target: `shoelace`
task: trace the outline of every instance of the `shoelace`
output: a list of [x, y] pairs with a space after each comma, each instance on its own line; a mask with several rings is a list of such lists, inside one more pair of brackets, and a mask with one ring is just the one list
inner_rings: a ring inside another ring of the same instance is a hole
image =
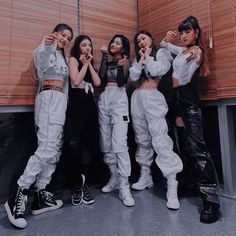
[[122, 195], [125, 196], [126, 200], [128, 198], [132, 198], [132, 196], [129, 188], [126, 188], [123, 190], [125, 194]]
[[18, 196], [15, 209], [15, 213], [18, 215], [21, 215], [19, 214], [23, 215], [25, 210], [26, 200], [27, 202], [27, 196], [25, 196], [21, 191]]
[[118, 182], [116, 177], [111, 177], [107, 185], [112, 186], [110, 187], [114, 187], [118, 184], [116, 183]]
[[51, 203], [54, 203], [53, 198], [53, 194], [49, 192], [45, 191], [41, 191], [44, 192], [42, 194], [43, 196], [46, 200], [47, 201]]
[[73, 194], [75, 198], [78, 198], [82, 196], [82, 188], [76, 188], [78, 189], [74, 189]]
[[92, 198], [91, 193], [89, 191], [87, 186], [85, 185], [83, 188], [83, 192], [84, 196], [88, 198]]

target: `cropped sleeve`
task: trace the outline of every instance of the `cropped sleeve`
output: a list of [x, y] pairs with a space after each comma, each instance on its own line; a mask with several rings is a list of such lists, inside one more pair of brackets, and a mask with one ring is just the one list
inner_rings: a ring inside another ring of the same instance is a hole
[[154, 77], [156, 76], [160, 77], [167, 73], [169, 71], [173, 59], [170, 54], [166, 49], [162, 48], [160, 49], [159, 49], [156, 55], [156, 60], [154, 60], [154, 58], [150, 56], [146, 59], [145, 58], [144, 63], [149, 74]]
[[177, 55], [182, 52], [182, 47], [177, 46], [172, 44], [168, 42], [165, 42], [163, 39], [160, 44], [160, 47], [163, 48], [167, 49], [168, 51], [176, 55]]
[[133, 63], [131, 67], [129, 69], [129, 77], [131, 81], [135, 81], [134, 82], [139, 80], [142, 70], [142, 66], [138, 63], [136, 58], [135, 58]]
[[57, 43], [55, 40], [54, 43], [50, 45], [46, 45], [43, 40], [41, 44], [34, 50], [33, 54], [33, 58], [35, 66], [36, 67], [39, 78], [41, 78], [43, 73], [50, 67], [51, 63], [51, 56], [56, 50]]

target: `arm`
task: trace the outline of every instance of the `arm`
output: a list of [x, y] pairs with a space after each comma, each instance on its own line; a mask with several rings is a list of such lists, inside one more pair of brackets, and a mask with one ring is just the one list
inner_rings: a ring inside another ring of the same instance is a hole
[[102, 56], [101, 64], [100, 65], [99, 72], [98, 74], [101, 80], [101, 83], [104, 84], [106, 83], [107, 69], [108, 57], [108, 53], [103, 53]]
[[118, 70], [117, 73], [117, 83], [119, 87], [122, 87], [125, 83], [126, 85], [129, 74], [130, 62], [125, 55], [123, 60], [122, 58], [118, 63], [118, 66], [120, 66], [116, 69]]
[[101, 85], [101, 81], [99, 77], [97, 72], [95, 70], [91, 63], [89, 63], [89, 68], [91, 75], [94, 86], [98, 87], [99, 86]]
[[[69, 72], [71, 81], [75, 86], [79, 86], [80, 84], [83, 80], [86, 74], [88, 67], [89, 63], [83, 63], [83, 65], [80, 71], [78, 69], [79, 64], [76, 58], [72, 57], [70, 57], [69, 62]], [[82, 55], [81, 55], [82, 57], [84, 56]]]
[[182, 47], [177, 46], [170, 43], [171, 42], [166, 42], [165, 39], [161, 41], [160, 46], [161, 48], [165, 48], [166, 49], [170, 52], [176, 55], [177, 55], [183, 51]]
[[149, 56], [144, 60], [144, 63], [146, 66], [147, 71], [149, 72], [151, 76], [158, 76], [158, 77], [162, 76], [168, 72], [171, 66], [172, 61], [173, 59], [170, 54], [166, 49], [162, 48], [160, 49], [159, 49], [156, 55], [156, 62], [153, 57]]
[[136, 58], [135, 58], [133, 63], [131, 67], [129, 69], [129, 77], [131, 81], [135, 81], [134, 82], [139, 80], [142, 70], [142, 63], [137, 62]]
[[42, 42], [35, 50], [33, 53], [33, 60], [39, 74], [44, 72], [45, 71], [49, 68], [51, 63], [50, 62], [51, 59], [50, 56], [51, 55], [56, 51], [57, 44], [55, 36], [52, 35], [54, 34], [50, 34], [46, 36], [45, 37]]

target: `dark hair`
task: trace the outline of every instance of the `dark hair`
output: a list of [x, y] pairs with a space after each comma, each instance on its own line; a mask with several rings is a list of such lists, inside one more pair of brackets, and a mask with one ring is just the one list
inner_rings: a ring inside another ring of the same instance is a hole
[[137, 60], [138, 62], [140, 58], [139, 50], [140, 52], [140, 49], [138, 45], [138, 41], [137, 39], [140, 34], [144, 34], [151, 38], [152, 40], [152, 46], [151, 44], [152, 51], [150, 55], [151, 56], [153, 56], [155, 58], [157, 51], [157, 47], [154, 41], [154, 39], [152, 35], [149, 31], [145, 30], [141, 30], [135, 34], [134, 38], [135, 52]]
[[116, 36], [115, 34], [109, 43], [108, 48], [108, 50], [109, 54], [113, 56], [113, 55], [110, 50], [110, 47], [113, 42], [114, 42], [115, 38], [120, 38], [122, 43], [122, 48], [123, 48], [122, 52], [122, 56], [126, 55], [129, 59], [130, 57], [130, 46], [129, 39], [125, 36], [121, 34], [116, 34]]
[[92, 41], [90, 37], [86, 35], [80, 35], [76, 37], [74, 44], [72, 47], [70, 52], [70, 56], [75, 57], [78, 61], [78, 63], [81, 55], [81, 52], [80, 45], [82, 41], [86, 39], [90, 41], [92, 50], [91, 49], [91, 54], [93, 54], [93, 48]]
[[196, 32], [196, 36], [197, 35], [195, 44], [201, 48], [202, 52], [202, 62], [200, 68], [200, 75], [204, 77], [210, 74], [210, 69], [208, 59], [207, 49], [206, 42], [203, 40], [201, 28], [200, 29], [199, 23], [197, 18], [193, 16], [188, 16], [187, 18], [182, 21], [178, 27], [178, 31], [180, 32], [188, 30], [193, 30]]
[[71, 32], [72, 36], [73, 39], [73, 29], [68, 25], [64, 23], [59, 23], [61, 24], [56, 25], [52, 32], [60, 32], [65, 30], [69, 30]]
[[[60, 32], [65, 30], [69, 30], [71, 33], [71, 37], [72, 35], [71, 40], [73, 37], [73, 29], [68, 25], [64, 23], [60, 23], [56, 25], [52, 32]], [[62, 54], [66, 64], [67, 64], [67, 60], [65, 54], [64, 48], [61, 49], [62, 53]]]

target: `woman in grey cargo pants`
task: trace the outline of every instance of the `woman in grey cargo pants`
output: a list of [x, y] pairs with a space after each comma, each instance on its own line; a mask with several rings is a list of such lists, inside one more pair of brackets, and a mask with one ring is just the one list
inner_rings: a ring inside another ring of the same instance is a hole
[[54, 29], [52, 33], [45, 36], [42, 42], [36, 49], [33, 54], [33, 58], [36, 69], [39, 84], [35, 102], [35, 124], [37, 129], [38, 147], [34, 154], [31, 156], [23, 173], [17, 182], [18, 186], [18, 190], [15, 196], [12, 200], [8, 200], [5, 205], [9, 221], [15, 226], [19, 228], [24, 228], [28, 225], [24, 217], [25, 206], [27, 201], [27, 196], [30, 187], [34, 182], [36, 189], [32, 206], [32, 214], [37, 215], [52, 210], [60, 208], [63, 204], [62, 200], [53, 200], [53, 194], [44, 189], [50, 181], [52, 173], [54, 172], [61, 153], [63, 129], [67, 104], [68, 82], [68, 71], [67, 60], [64, 53], [64, 48], [68, 46], [73, 36], [73, 31], [71, 27], [65, 24], [58, 24]]

